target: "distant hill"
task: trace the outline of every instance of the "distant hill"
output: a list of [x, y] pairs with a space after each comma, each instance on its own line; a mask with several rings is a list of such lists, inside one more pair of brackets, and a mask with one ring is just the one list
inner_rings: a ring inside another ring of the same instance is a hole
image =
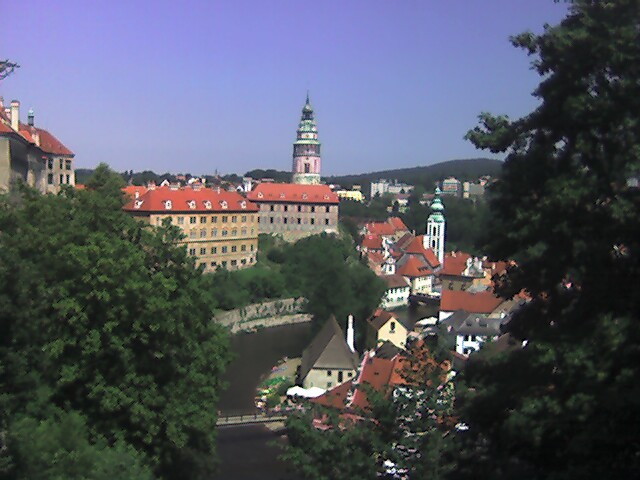
[[325, 177], [324, 180], [328, 183], [334, 183], [349, 187], [355, 184], [361, 185], [366, 195], [370, 188], [370, 183], [380, 179], [395, 180], [413, 185], [420, 185], [429, 190], [433, 188], [434, 182], [440, 181], [449, 176], [453, 176], [462, 181], [472, 181], [484, 175], [498, 176], [501, 171], [503, 162], [499, 160], [486, 158], [474, 158], [470, 159], [459, 159], [447, 161], [425, 166], [395, 169], [359, 174]]

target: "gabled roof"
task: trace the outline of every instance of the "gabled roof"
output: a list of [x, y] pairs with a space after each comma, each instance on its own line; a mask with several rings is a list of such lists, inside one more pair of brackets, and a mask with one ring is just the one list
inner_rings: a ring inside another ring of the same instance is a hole
[[485, 314], [478, 314], [461, 311], [454, 314], [441, 322], [446, 326], [450, 326], [452, 331], [459, 335], [470, 335], [493, 336], [500, 334], [500, 327], [506, 319], [489, 317]]
[[475, 293], [471, 293], [466, 291], [444, 290], [441, 292], [440, 311], [453, 312], [459, 310], [464, 310], [471, 313], [492, 313], [504, 300], [497, 297], [490, 291], [486, 291]]
[[323, 394], [310, 400], [312, 402], [323, 406], [341, 409], [345, 407], [347, 401], [347, 397], [353, 385], [353, 380], [350, 380], [329, 390]]
[[388, 340], [386, 340], [378, 346], [375, 351], [375, 356], [379, 358], [388, 359], [393, 359], [396, 355], [405, 353], [404, 351]]
[[358, 359], [357, 353], [351, 351], [346, 342], [344, 333], [338, 324], [333, 314], [317, 334], [309, 345], [304, 351], [301, 359], [300, 378], [304, 379], [308, 374], [312, 368], [332, 368], [355, 369], [357, 365]]
[[339, 204], [339, 197], [332, 191], [328, 185], [314, 185], [283, 183], [266, 183], [264, 182], [259, 184], [251, 191], [247, 193], [247, 198], [258, 203], [263, 202], [305, 203], [314, 204]]
[[376, 265], [381, 265], [385, 262], [385, 258], [383, 252], [375, 251], [367, 251], [366, 253], [367, 261], [371, 264], [375, 266]]
[[424, 247], [424, 235], [420, 235], [413, 238], [411, 242], [404, 248], [405, 253], [416, 254], [422, 255], [427, 263], [432, 268], [436, 268], [440, 266], [438, 258], [432, 249]]
[[377, 331], [378, 330], [391, 319], [395, 319], [397, 322], [397, 316], [391, 312], [381, 309], [377, 309], [374, 313], [368, 320], [369, 324]]
[[410, 255], [400, 266], [396, 268], [396, 272], [401, 275], [407, 277], [421, 277], [430, 275], [434, 273], [432, 269], [427, 265], [419, 260], [416, 256]]
[[188, 187], [183, 188], [160, 187], [148, 190], [137, 198], [132, 198], [124, 205], [123, 209], [130, 212], [163, 213], [167, 214], [178, 212], [206, 213], [211, 212], [258, 212], [258, 206], [242, 197], [239, 193], [205, 188], [196, 189]]
[[137, 198], [142, 195], [146, 193], [149, 189], [148, 187], [144, 186], [127, 185], [126, 187], [122, 188], [122, 190], [125, 194], [126, 195], [132, 198]]
[[467, 259], [471, 258], [470, 254], [463, 252], [450, 252], [445, 254], [444, 259], [444, 263], [443, 267], [439, 273], [442, 275], [461, 276], [466, 268]]
[[378, 222], [370, 222], [365, 224], [365, 229], [368, 234], [379, 235], [384, 235], [388, 236], [393, 235], [400, 231], [408, 231], [408, 229], [402, 220], [398, 217], [391, 217], [386, 220]]
[[[2, 111], [2, 119], [0, 119], [0, 133], [14, 134], [18, 135], [28, 142], [36, 146], [46, 153], [57, 155], [73, 156], [75, 154], [70, 150], [48, 131], [41, 128], [22, 123], [18, 123], [18, 132], [12, 128], [6, 115]], [[39, 144], [36, 143], [35, 135], [38, 135]]]
[[379, 235], [368, 234], [363, 237], [361, 244], [362, 247], [372, 250], [383, 250], [382, 237]]
[[59, 141], [56, 137], [46, 130], [36, 127], [39, 137], [39, 148], [45, 152], [56, 155], [66, 155], [68, 156], [75, 154]]
[[404, 223], [401, 218], [397, 217], [389, 217], [388, 221], [396, 230], [397, 231], [401, 230], [408, 231], [407, 227]]
[[386, 282], [388, 288], [402, 288], [406, 287], [409, 288], [409, 284], [405, 278], [405, 277], [399, 274], [394, 274], [390, 275], [384, 275], [380, 277]]

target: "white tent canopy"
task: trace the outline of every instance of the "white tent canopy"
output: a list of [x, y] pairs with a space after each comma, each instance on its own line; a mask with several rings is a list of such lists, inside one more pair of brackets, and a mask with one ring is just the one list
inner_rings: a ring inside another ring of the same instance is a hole
[[324, 389], [317, 387], [312, 387], [308, 389], [305, 389], [299, 386], [293, 386], [287, 390], [286, 395], [289, 396], [296, 396], [306, 398], [314, 398], [319, 396], [325, 393]]

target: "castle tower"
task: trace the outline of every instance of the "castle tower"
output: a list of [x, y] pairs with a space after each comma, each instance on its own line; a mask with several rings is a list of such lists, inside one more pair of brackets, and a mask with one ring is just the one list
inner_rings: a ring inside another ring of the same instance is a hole
[[293, 183], [302, 184], [320, 184], [320, 178], [321, 159], [320, 154], [320, 143], [318, 139], [317, 127], [314, 118], [314, 113], [307, 94], [306, 102], [302, 110], [301, 120], [297, 132], [297, 138], [293, 146], [293, 175], [292, 179]]
[[444, 260], [445, 238], [445, 227], [444, 206], [440, 198], [441, 192], [439, 188], [436, 188], [435, 193], [435, 197], [431, 203], [431, 208], [432, 212], [427, 219], [426, 233], [424, 237], [423, 244], [425, 248], [431, 248], [436, 255], [440, 263], [443, 264]]

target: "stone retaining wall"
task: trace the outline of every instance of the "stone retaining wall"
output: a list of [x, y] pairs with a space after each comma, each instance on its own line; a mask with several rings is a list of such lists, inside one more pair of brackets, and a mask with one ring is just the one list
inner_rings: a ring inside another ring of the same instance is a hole
[[301, 297], [299, 298], [290, 298], [248, 305], [248, 306], [215, 315], [214, 321], [228, 327], [233, 334], [239, 331], [261, 327], [268, 327], [294, 323], [299, 323], [310, 321], [310, 315], [304, 313], [304, 308], [306, 304], [306, 299]]

